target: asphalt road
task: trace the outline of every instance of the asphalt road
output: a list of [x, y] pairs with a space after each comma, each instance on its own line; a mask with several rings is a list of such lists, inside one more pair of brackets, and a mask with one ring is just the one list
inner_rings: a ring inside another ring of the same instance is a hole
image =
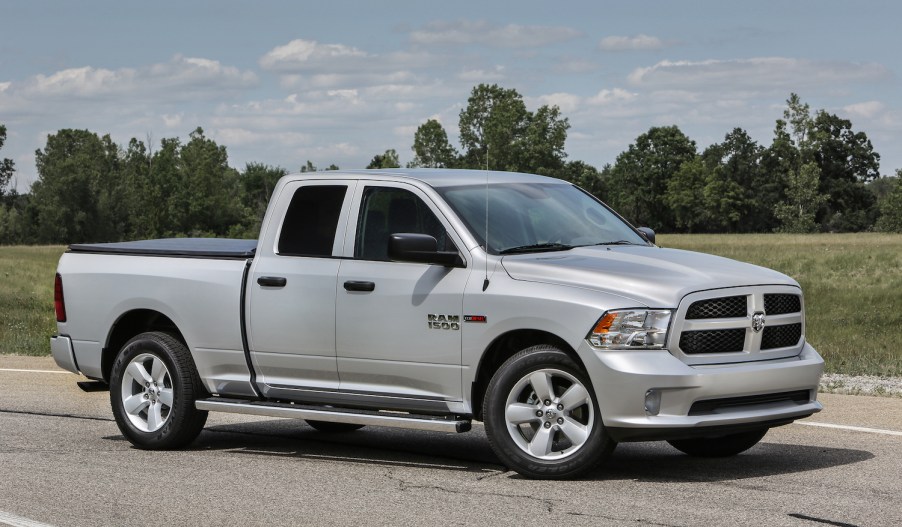
[[416, 432], [370, 427], [348, 434], [321, 434], [300, 421], [212, 414], [204, 432], [189, 449], [171, 452], [146, 452], [132, 448], [113, 423], [107, 392], [84, 393], [77, 388], [75, 374], [9, 370], [57, 370], [50, 359], [0, 356], [0, 525], [66, 526], [133, 525], [586, 525], [749, 526], [902, 525], [902, 399], [833, 395], [822, 395], [826, 410], [805, 422], [857, 427], [865, 430], [795, 424], [771, 430], [762, 443], [742, 455], [727, 460], [703, 460], [686, 457], [663, 443], [620, 444], [609, 463], [585, 480], [565, 482], [530, 481], [503, 469], [491, 452], [481, 426], [461, 435]]

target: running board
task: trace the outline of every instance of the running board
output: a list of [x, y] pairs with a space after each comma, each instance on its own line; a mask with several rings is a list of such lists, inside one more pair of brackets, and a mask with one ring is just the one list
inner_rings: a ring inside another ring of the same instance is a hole
[[468, 432], [471, 428], [471, 420], [457, 418], [401, 413], [331, 408], [285, 403], [251, 401], [214, 397], [195, 401], [195, 405], [198, 410], [214, 411], [232, 413], [272, 417], [303, 419], [341, 423], [378, 426], [444, 432]]

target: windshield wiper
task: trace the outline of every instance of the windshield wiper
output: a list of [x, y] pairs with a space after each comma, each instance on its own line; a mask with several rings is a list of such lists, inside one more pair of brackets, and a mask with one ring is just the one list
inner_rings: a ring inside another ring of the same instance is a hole
[[535, 244], [513, 247], [505, 249], [499, 252], [500, 255], [509, 254], [524, 253], [549, 251], [568, 250], [573, 248], [573, 246], [559, 243], [538, 243], [540, 244]]
[[591, 245], [599, 246], [610, 245], [641, 245], [627, 240], [618, 240], [616, 241], [602, 242]]

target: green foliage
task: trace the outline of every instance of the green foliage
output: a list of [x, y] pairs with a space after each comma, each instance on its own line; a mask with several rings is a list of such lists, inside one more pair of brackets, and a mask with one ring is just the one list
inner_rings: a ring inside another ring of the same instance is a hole
[[891, 189], [879, 202], [879, 207], [880, 215], [875, 228], [881, 231], [902, 233], [902, 169], [896, 169], [896, 177], [892, 178], [882, 178], [891, 185]]
[[534, 113], [528, 111], [520, 94], [515, 89], [504, 89], [497, 85], [481, 84], [473, 88], [466, 107], [460, 112], [459, 121], [461, 144], [464, 150], [461, 161], [463, 168], [527, 172], [551, 175], [565, 168], [565, 143], [570, 121], [560, 115], [559, 107], [543, 105]]
[[666, 193], [668, 181], [676, 175], [685, 162], [693, 160], [697, 155], [695, 142], [690, 139], [676, 126], [654, 127], [638, 137], [635, 143], [631, 144], [627, 150], [619, 155], [610, 172], [607, 183], [608, 192], [607, 199], [609, 204], [621, 214], [636, 225], [648, 226], [656, 230], [672, 230], [675, 225], [672, 212], [667, 203]]
[[[0, 198], [4, 197], [7, 188], [15, 171], [15, 166], [13, 161], [8, 158], [2, 158], [0, 161]], [[0, 124], [0, 148], [1, 150], [6, 140], [7, 132], [5, 125]]]
[[393, 149], [388, 149], [382, 154], [377, 154], [370, 162], [366, 169], [400, 168], [400, 164], [397, 152]]
[[791, 233], [807, 233], [816, 231], [815, 214], [819, 207], [827, 201], [827, 196], [818, 192], [818, 184], [821, 174], [820, 169], [814, 162], [804, 164], [799, 170], [793, 170], [786, 174], [786, 190], [787, 200], [776, 205], [774, 209], [774, 215], [781, 221], [780, 232]]
[[430, 119], [425, 123], [420, 125], [415, 133], [412, 149], [415, 154], [414, 159], [407, 166], [411, 168], [419, 167], [432, 168], [450, 168], [458, 165], [458, 153], [449, 142], [447, 134], [444, 128], [437, 120]]

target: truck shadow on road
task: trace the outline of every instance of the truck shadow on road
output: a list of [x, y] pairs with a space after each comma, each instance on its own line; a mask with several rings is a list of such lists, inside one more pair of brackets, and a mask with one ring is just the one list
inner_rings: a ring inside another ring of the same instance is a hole
[[[475, 426], [472, 432], [461, 434], [448, 434], [374, 427], [346, 433], [325, 433], [316, 431], [302, 422], [291, 420], [274, 420], [211, 426], [206, 428], [190, 449], [221, 451], [244, 456], [272, 456], [309, 461], [342, 462], [382, 466], [417, 466], [478, 474], [497, 474], [505, 470], [491, 451], [482, 426]], [[875, 457], [871, 452], [853, 449], [777, 443], [765, 441], [743, 454], [731, 458], [715, 459], [693, 458], [682, 454], [663, 442], [620, 444], [607, 464], [585, 479], [672, 482], [694, 481], [712, 482], [786, 474], [825, 469], [866, 461]], [[511, 472], [510, 478], [521, 477]]]

